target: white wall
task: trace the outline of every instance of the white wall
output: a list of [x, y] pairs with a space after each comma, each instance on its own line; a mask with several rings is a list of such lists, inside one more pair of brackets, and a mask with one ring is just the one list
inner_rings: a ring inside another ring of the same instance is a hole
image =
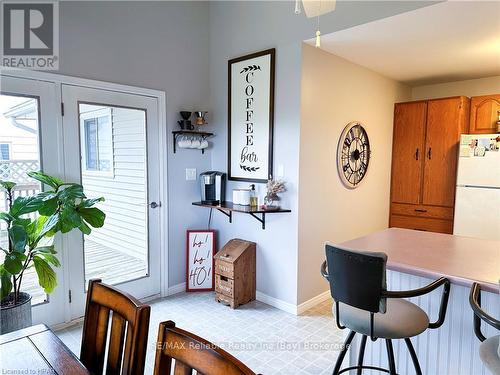
[[493, 76], [484, 78], [451, 82], [431, 85], [418, 86], [412, 88], [412, 99], [415, 100], [463, 95], [469, 97], [500, 93], [500, 76]]
[[[299, 277], [298, 302], [302, 303], [329, 289], [318, 269], [325, 258], [324, 241], [341, 242], [388, 227], [389, 207], [393, 114], [394, 102], [409, 100], [411, 91], [409, 87], [334, 55], [304, 44], [302, 51], [301, 113], [299, 199]], [[344, 187], [339, 178], [336, 165], [337, 142], [344, 127], [351, 121], [359, 121], [363, 123], [368, 134], [371, 148], [371, 157], [367, 173], [358, 188], [351, 190]]]

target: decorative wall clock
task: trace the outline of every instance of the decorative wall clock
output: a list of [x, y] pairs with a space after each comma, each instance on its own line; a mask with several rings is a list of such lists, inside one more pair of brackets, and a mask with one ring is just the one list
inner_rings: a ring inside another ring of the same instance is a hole
[[359, 122], [350, 122], [344, 129], [340, 137], [337, 150], [337, 165], [340, 179], [347, 188], [353, 189], [358, 186], [365, 176], [368, 168], [370, 157], [370, 145], [367, 133], [363, 125]]

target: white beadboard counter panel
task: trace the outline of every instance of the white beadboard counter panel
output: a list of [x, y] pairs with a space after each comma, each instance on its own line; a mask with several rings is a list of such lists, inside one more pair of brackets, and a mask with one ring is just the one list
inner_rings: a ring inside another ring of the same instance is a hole
[[[479, 356], [479, 341], [474, 334], [473, 325], [473, 314], [468, 301], [470, 288], [452, 283], [445, 323], [439, 329], [431, 329], [411, 339], [420, 363], [424, 375], [485, 375], [489, 374], [481, 362]], [[388, 271], [388, 289], [393, 290], [404, 290], [417, 288], [428, 284], [434, 280], [395, 271]], [[367, 341], [364, 364], [388, 368], [387, 355], [385, 342], [379, 339], [375, 342]], [[407, 375], [415, 374], [412, 362], [403, 340], [393, 340], [394, 350], [398, 374]], [[442, 287], [428, 295], [410, 299], [429, 314], [431, 321], [436, 321], [440, 305]], [[500, 317], [500, 303], [498, 294], [482, 291], [482, 307], [493, 316]], [[360, 335], [357, 335], [349, 354], [350, 363], [351, 367], [357, 364], [357, 351]], [[498, 334], [494, 329], [483, 322], [481, 328], [486, 337]], [[376, 371], [364, 370], [362, 374], [380, 374]], [[346, 359], [343, 367], [347, 365]]]

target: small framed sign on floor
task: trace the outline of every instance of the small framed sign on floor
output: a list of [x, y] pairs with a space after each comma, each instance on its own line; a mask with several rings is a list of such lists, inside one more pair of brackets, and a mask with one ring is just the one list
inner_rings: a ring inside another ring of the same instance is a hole
[[186, 235], [186, 257], [187, 261], [186, 272], [186, 292], [203, 291], [214, 291], [214, 266], [215, 244], [215, 230], [187, 230]]

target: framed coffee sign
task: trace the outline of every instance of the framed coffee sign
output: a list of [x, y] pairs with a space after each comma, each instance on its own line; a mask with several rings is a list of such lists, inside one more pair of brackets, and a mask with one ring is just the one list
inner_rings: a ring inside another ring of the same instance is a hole
[[260, 182], [265, 182], [272, 177], [273, 153], [274, 87], [275, 59], [275, 48], [230, 60], [228, 64], [228, 174], [229, 180]]

